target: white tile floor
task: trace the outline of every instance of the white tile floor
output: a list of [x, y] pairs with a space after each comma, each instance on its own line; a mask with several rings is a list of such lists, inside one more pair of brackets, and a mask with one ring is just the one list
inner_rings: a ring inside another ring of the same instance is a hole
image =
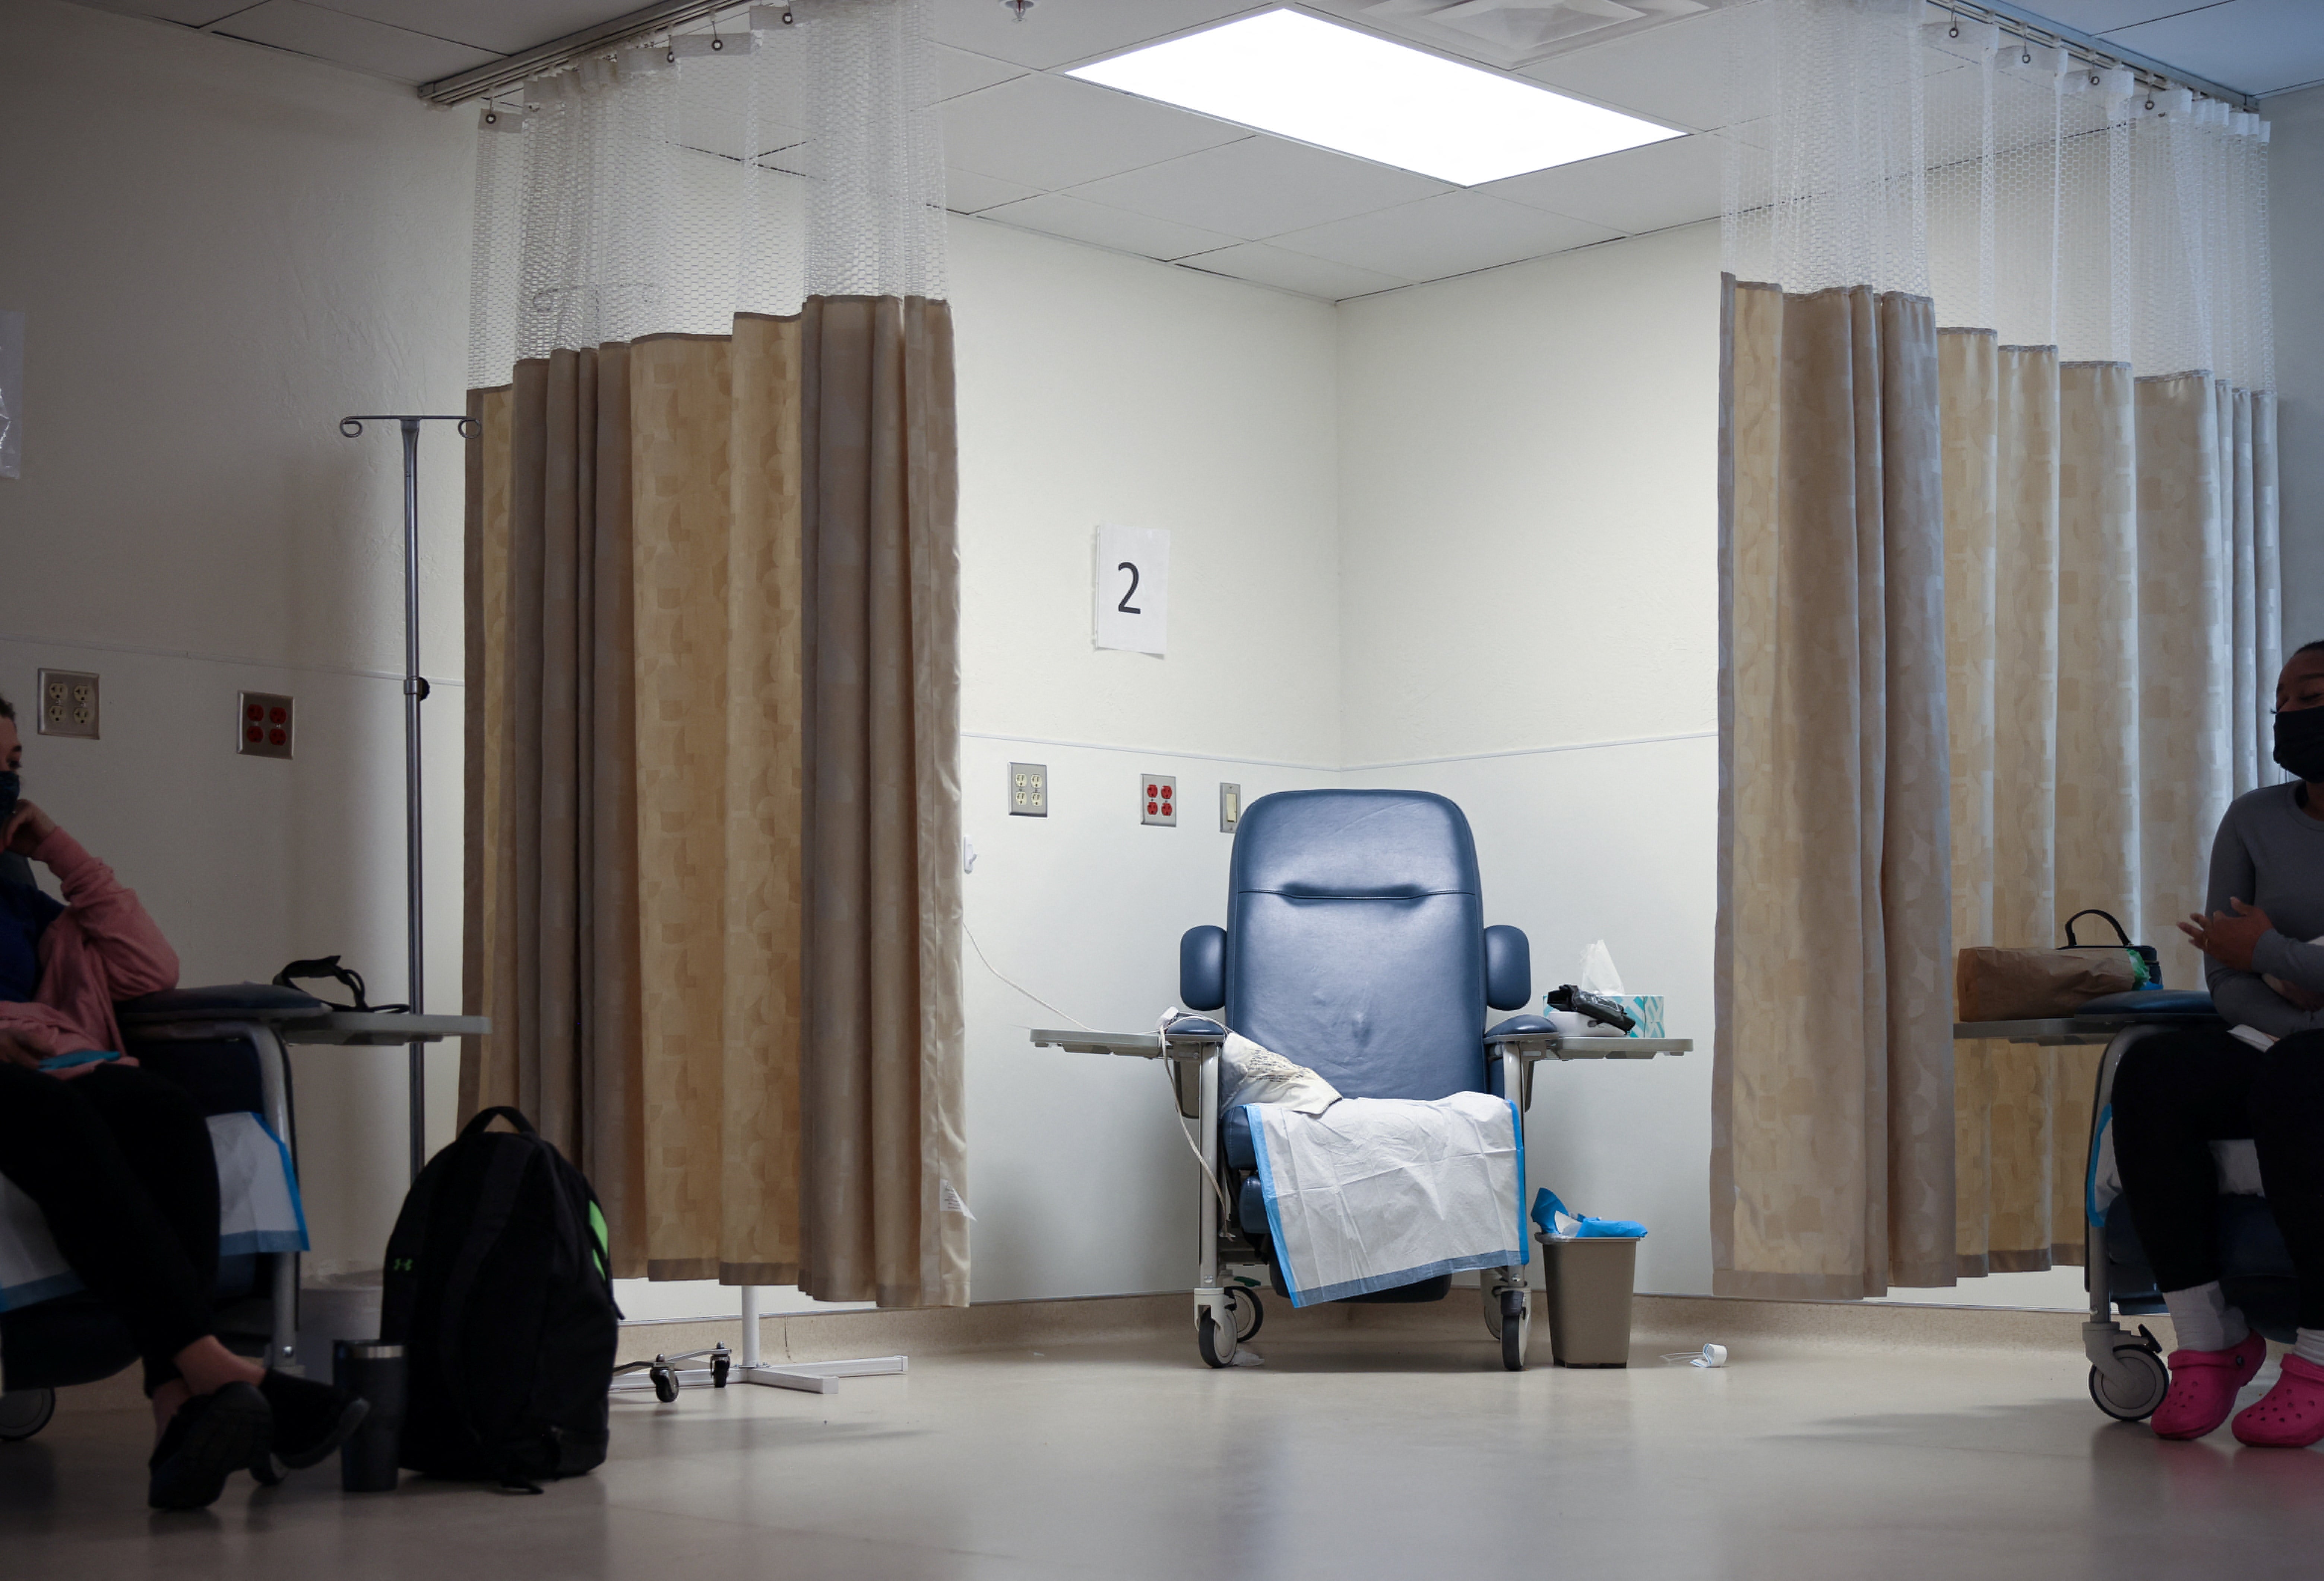
[[527, 1500], [411, 1478], [397, 1495], [343, 1496], [328, 1466], [263, 1494], [240, 1478], [211, 1512], [154, 1517], [141, 1503], [144, 1428], [134, 1411], [66, 1411], [37, 1440], [0, 1448], [0, 1571], [10, 1576], [425, 1577], [429, 1581], [543, 1576], [949, 1578], [1268, 1576], [1927, 1577], [2314, 1576], [2324, 1516], [2324, 1453], [2244, 1450], [2228, 1437], [2174, 1446], [2096, 1413], [2073, 1352], [1738, 1345], [1723, 1373], [1656, 1365], [1646, 1342], [1629, 1371], [1501, 1373], [1486, 1339], [1308, 1331], [1270, 1321], [1264, 1368], [1208, 1372], [1182, 1338], [927, 1357], [905, 1378], [853, 1380], [827, 1398], [755, 1389], [617, 1403], [613, 1460], [598, 1473]]

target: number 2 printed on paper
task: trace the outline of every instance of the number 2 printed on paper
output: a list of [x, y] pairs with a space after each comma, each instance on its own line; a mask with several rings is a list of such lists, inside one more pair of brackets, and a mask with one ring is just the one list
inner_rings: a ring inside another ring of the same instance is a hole
[[1094, 646], [1160, 656], [1166, 653], [1169, 537], [1168, 530], [1103, 526], [1095, 530]]

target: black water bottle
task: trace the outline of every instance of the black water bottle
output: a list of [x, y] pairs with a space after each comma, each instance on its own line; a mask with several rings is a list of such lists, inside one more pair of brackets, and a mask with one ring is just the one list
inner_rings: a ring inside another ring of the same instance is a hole
[[340, 1449], [343, 1491], [353, 1493], [395, 1491], [399, 1484], [399, 1452], [406, 1401], [406, 1362], [403, 1347], [373, 1341], [336, 1341], [333, 1347], [334, 1384], [369, 1401], [370, 1410], [360, 1427]]

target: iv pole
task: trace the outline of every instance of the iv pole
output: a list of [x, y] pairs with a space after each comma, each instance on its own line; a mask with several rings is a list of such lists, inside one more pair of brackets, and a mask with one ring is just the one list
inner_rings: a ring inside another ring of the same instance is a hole
[[[419, 593], [418, 440], [423, 421], [452, 421], [464, 437], [475, 437], [478, 427], [466, 416], [420, 415], [369, 415], [342, 418], [338, 429], [347, 438], [361, 437], [366, 420], [399, 423], [402, 449], [406, 674], [403, 680], [406, 761], [406, 823], [409, 957], [409, 1012], [423, 1013], [421, 705], [430, 690], [420, 672]], [[424, 1043], [416, 1040], [408, 1045], [409, 1080], [410, 1173], [416, 1180], [426, 1159]]]

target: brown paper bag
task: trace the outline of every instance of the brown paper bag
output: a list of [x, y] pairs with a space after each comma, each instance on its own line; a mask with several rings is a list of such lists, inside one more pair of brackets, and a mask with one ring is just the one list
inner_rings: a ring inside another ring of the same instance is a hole
[[2128, 952], [2116, 947], [2043, 950], [1986, 946], [1964, 948], [1958, 951], [1956, 966], [1957, 1018], [1964, 1023], [2043, 1019], [2071, 1016], [2089, 1000], [2137, 988], [2138, 972]]

